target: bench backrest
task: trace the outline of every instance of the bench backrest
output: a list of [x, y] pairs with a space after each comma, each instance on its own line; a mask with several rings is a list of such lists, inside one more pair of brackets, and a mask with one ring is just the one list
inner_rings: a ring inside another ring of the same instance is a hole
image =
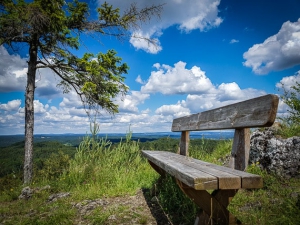
[[264, 96], [229, 105], [215, 109], [174, 119], [172, 126], [172, 131], [178, 132], [181, 131], [180, 154], [184, 155], [188, 155], [189, 131], [218, 130], [227, 129], [235, 129], [235, 132], [230, 163], [232, 168], [243, 170], [247, 167], [250, 145], [250, 128], [259, 127], [271, 127], [275, 120], [279, 101], [278, 96], [269, 94]]

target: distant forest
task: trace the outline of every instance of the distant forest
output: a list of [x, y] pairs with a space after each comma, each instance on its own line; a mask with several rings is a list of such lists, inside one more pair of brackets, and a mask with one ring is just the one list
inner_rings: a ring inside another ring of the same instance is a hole
[[[61, 143], [65, 145], [73, 146], [77, 147], [79, 144], [87, 134], [38, 134], [34, 136], [34, 142], [56, 141]], [[137, 141], [141, 142], [152, 141], [165, 137], [169, 137], [173, 139], [177, 139], [180, 138], [180, 132], [156, 132], [152, 133], [132, 133], [131, 140]], [[233, 131], [220, 131], [218, 132], [190, 132], [190, 139], [203, 139], [201, 138], [210, 139], [214, 139], [218, 140], [223, 139], [233, 139]], [[15, 143], [19, 142], [24, 141], [24, 135], [0, 135], [0, 147], [7, 147]], [[126, 139], [126, 134], [122, 133], [116, 133], [112, 134], [98, 134], [98, 138], [106, 138], [113, 143], [117, 143], [122, 140]]]
[[[43, 168], [45, 160], [52, 156], [61, 152], [67, 155], [72, 158], [74, 155], [79, 144], [82, 140], [83, 136], [81, 139], [71, 139], [65, 136], [62, 136], [63, 142], [57, 141], [49, 141], [41, 138], [34, 143], [34, 164], [35, 170], [39, 170]], [[12, 173], [17, 175], [21, 174], [23, 169], [24, 151], [24, 140], [5, 147], [0, 147], [0, 156], [1, 154], [0, 163], [0, 177], [2, 177]], [[148, 139], [144, 138], [137, 140], [132, 139], [129, 141], [137, 141], [141, 150], [145, 149], [150, 150], [155, 150], [155, 149], [171, 151], [176, 152], [179, 144], [179, 140], [175, 138], [165, 137], [157, 139], [153, 137]], [[219, 140], [205, 139], [191, 139], [190, 145], [195, 148], [205, 146], [205, 150], [209, 152], [215, 147]], [[120, 142], [120, 137], [110, 140], [113, 147]], [[121, 141], [126, 141], [125, 136]]]

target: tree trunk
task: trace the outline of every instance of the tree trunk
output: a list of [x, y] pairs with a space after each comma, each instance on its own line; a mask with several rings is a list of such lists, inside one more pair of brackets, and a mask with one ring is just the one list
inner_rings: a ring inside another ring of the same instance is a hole
[[30, 43], [29, 54], [28, 70], [27, 77], [27, 85], [25, 95], [25, 147], [24, 170], [24, 184], [28, 184], [32, 181], [33, 173], [33, 143], [34, 121], [34, 102], [35, 80], [36, 75], [37, 53], [37, 41], [33, 41]]

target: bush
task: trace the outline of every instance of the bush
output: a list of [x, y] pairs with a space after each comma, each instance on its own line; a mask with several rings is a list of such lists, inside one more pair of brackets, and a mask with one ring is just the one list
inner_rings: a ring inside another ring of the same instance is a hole
[[69, 155], [65, 154], [61, 151], [57, 152], [59, 153], [52, 153], [49, 158], [44, 161], [44, 164], [42, 169], [37, 172], [38, 176], [37, 175], [37, 179], [47, 180], [51, 180], [59, 178], [68, 168], [69, 166], [70, 159]]
[[288, 111], [289, 115], [283, 118], [278, 118], [282, 121], [282, 125], [280, 130], [279, 128], [278, 134], [285, 138], [291, 137], [294, 136], [300, 136], [300, 83], [296, 81], [296, 83], [293, 87], [292, 85], [288, 91], [284, 86], [284, 84], [282, 84], [283, 94], [281, 97], [284, 103], [289, 107]]
[[276, 134], [281, 136], [283, 138], [287, 138], [296, 136], [300, 136], [300, 124], [296, 123], [293, 122], [285, 118], [281, 118], [282, 123], [281, 124], [280, 128], [276, 131]]

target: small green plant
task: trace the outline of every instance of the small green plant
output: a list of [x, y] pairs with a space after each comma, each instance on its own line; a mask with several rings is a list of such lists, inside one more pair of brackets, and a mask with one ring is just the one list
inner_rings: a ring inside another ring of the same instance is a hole
[[287, 116], [279, 118], [280, 119], [282, 123], [280, 129], [278, 130], [278, 134], [285, 138], [288, 138], [294, 136], [300, 136], [300, 83], [296, 81], [296, 84], [292, 86], [288, 90], [282, 83], [282, 87], [283, 93], [281, 96], [283, 102], [289, 107], [288, 112], [289, 113]]
[[289, 106], [290, 109], [287, 111], [290, 113], [288, 117], [286, 118], [290, 121], [295, 124], [300, 124], [300, 83], [296, 81], [296, 84], [290, 87], [289, 91], [285, 88], [284, 84], [282, 84], [283, 94], [281, 97], [284, 103]]
[[280, 127], [276, 132], [276, 134], [281, 136], [283, 138], [287, 138], [296, 136], [300, 136], [300, 125], [299, 123], [295, 123], [290, 120], [287, 118], [280, 118], [281, 124], [280, 123]]
[[49, 158], [44, 161], [44, 164], [42, 169], [38, 171], [37, 172], [38, 176], [36, 176], [40, 179], [45, 180], [51, 180], [59, 178], [67, 169], [69, 166], [70, 159], [69, 155], [65, 154], [61, 151], [57, 152], [59, 153], [52, 153]]

